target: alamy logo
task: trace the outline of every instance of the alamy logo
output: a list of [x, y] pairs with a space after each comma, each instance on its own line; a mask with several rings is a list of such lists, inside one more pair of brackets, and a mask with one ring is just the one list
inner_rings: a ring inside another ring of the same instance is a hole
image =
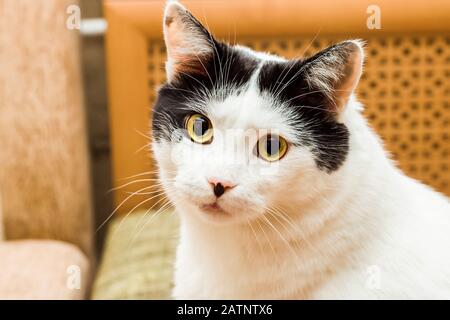
[[68, 276], [66, 281], [66, 285], [69, 290], [80, 290], [81, 288], [81, 268], [77, 265], [70, 265], [66, 270]]
[[215, 164], [224, 166], [233, 165], [239, 165], [252, 166], [262, 174], [273, 174], [279, 167], [279, 161], [274, 161], [269, 164], [257, 156], [257, 145], [259, 140], [268, 135], [280, 136], [280, 132], [276, 129], [227, 129], [225, 130], [213, 129], [214, 153], [211, 154], [210, 148], [202, 148], [196, 143], [189, 141], [187, 130], [183, 129], [179, 129], [171, 132], [171, 141], [181, 142], [185, 139], [187, 139], [182, 148], [172, 148], [171, 155], [171, 159], [175, 164], [184, 159], [189, 159], [190, 164], [201, 165], [210, 163], [211, 159], [211, 155], [221, 155], [215, 157]]
[[381, 29], [381, 10], [379, 6], [377, 5], [369, 5], [367, 8], [366, 13], [369, 15], [366, 22], [367, 28], [371, 30], [376, 29]]
[[371, 290], [375, 290], [380, 289], [381, 281], [381, 271], [379, 266], [375, 265], [372, 265], [367, 268], [366, 272], [367, 274], [366, 287]]
[[69, 5], [66, 10], [66, 12], [68, 16], [66, 20], [66, 28], [70, 30], [74, 30], [75, 29], [79, 30], [81, 26], [81, 11], [79, 6], [77, 5]]

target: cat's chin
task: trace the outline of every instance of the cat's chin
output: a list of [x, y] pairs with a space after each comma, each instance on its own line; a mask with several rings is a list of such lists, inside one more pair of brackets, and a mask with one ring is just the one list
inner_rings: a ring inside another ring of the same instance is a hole
[[173, 201], [176, 205], [178, 212], [183, 215], [187, 215], [204, 222], [223, 225], [224, 224], [237, 224], [244, 223], [257, 217], [264, 213], [265, 204], [247, 201], [243, 199], [214, 199], [214, 197], [196, 198], [191, 196], [178, 191], [177, 196]]
[[208, 204], [202, 204], [197, 206], [199, 215], [202, 220], [209, 223], [218, 224], [225, 224], [232, 223], [235, 219], [234, 215], [230, 212], [226, 210], [220, 205], [216, 202]]
[[231, 215], [225, 210], [216, 202], [213, 202], [215, 203], [201, 205], [200, 208], [202, 211], [208, 214], [215, 215], [229, 215], [227, 216]]
[[201, 204], [196, 206], [200, 219], [206, 222], [216, 224], [233, 224], [246, 223], [247, 220], [258, 214], [256, 213], [242, 212], [242, 210], [238, 210], [227, 205], [215, 202], [208, 204]]

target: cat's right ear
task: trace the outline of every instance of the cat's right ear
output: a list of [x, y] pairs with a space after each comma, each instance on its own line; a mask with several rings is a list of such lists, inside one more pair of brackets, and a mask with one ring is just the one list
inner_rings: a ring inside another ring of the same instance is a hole
[[180, 73], [201, 73], [205, 71], [201, 60], [206, 60], [209, 56], [213, 54], [214, 46], [214, 40], [209, 32], [202, 25], [186, 8], [176, 1], [169, 1], [166, 6], [164, 14], [163, 25], [164, 36], [167, 52], [166, 72], [169, 83]]

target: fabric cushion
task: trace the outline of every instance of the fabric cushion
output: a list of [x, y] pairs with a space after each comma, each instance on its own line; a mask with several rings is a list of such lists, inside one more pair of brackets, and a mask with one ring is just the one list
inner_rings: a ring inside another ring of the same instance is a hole
[[173, 211], [157, 214], [150, 212], [140, 211], [121, 218], [116, 218], [111, 224], [109, 228], [102, 259], [95, 281], [92, 293], [92, 299], [168, 299], [172, 288], [173, 266], [176, 246], [178, 239], [178, 218]]
[[0, 299], [84, 299], [89, 281], [89, 263], [87, 257], [75, 246], [71, 244], [52, 240], [22, 240], [18, 241], [8, 241], [0, 243]]

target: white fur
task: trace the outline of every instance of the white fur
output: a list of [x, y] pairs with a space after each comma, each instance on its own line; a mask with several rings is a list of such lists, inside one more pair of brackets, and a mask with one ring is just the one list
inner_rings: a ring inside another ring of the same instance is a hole
[[[180, 241], [177, 252], [174, 297], [185, 299], [301, 299], [358, 298], [362, 299], [431, 298], [450, 298], [450, 204], [447, 198], [428, 187], [404, 175], [388, 157], [379, 138], [370, 128], [361, 113], [362, 106], [352, 96], [340, 118], [350, 131], [350, 151], [344, 164], [336, 171], [330, 174], [318, 169], [308, 148], [291, 147], [285, 157], [276, 163], [258, 162], [248, 165], [249, 158], [257, 156], [249, 154], [242, 155], [246, 161], [223, 163], [237, 155], [222, 145], [242, 146], [243, 132], [236, 132], [220, 142], [215, 141], [209, 145], [195, 144], [185, 138], [179, 143], [154, 143], [153, 148], [160, 170], [161, 180], [181, 219]], [[231, 96], [221, 102], [210, 100], [205, 111], [217, 131], [229, 129], [274, 128], [289, 141], [294, 135], [289, 126], [288, 112], [266, 97], [260, 96], [255, 89], [255, 75], [246, 91]], [[199, 205], [210, 203], [215, 199], [207, 178], [213, 176], [232, 181], [238, 185], [217, 200], [227, 214], [210, 214], [199, 209]], [[280, 59], [272, 56], [257, 54], [260, 59]], [[193, 161], [196, 155], [208, 160], [201, 163]], [[248, 49], [243, 49], [249, 54], [254, 54]]]
[[[450, 204], [445, 197], [401, 173], [386, 156], [378, 138], [367, 125], [360, 113], [358, 103], [352, 101], [347, 108], [343, 120], [351, 131], [350, 152], [342, 168], [330, 175], [317, 170], [311, 156], [306, 157], [299, 152], [293, 156], [289, 154], [279, 162], [280, 172], [274, 181], [260, 181], [243, 170], [235, 171], [215, 165], [223, 160], [224, 155], [218, 154], [210, 158], [210, 165], [206, 167], [190, 167], [188, 158], [167, 170], [177, 170], [176, 183], [172, 184], [165, 169], [170, 160], [166, 158], [164, 147], [158, 144], [154, 147], [161, 170], [161, 177], [168, 190], [177, 189], [168, 193], [176, 205], [181, 218], [181, 233], [177, 256], [174, 298], [200, 298], [393, 298], [450, 298]], [[246, 190], [233, 190], [235, 199], [229, 193], [223, 198], [233, 210], [232, 214], [241, 217], [254, 217], [257, 206], [264, 206], [258, 185], [266, 184], [270, 191], [264, 194], [294, 222], [296, 230], [280, 217], [271, 221], [290, 243], [290, 247], [270, 226], [253, 222], [251, 228], [247, 223], [219, 224], [204, 219], [206, 214], [193, 205], [193, 201], [207, 201], [214, 197], [205, 179], [210, 173], [231, 179], [249, 179], [245, 183]], [[267, 113], [259, 104], [246, 105], [249, 117], [239, 117], [238, 126], [257, 120], [251, 115]], [[379, 269], [379, 288], [370, 286], [372, 265]], [[224, 108], [238, 108], [234, 102]], [[297, 166], [291, 164], [298, 160]]]

